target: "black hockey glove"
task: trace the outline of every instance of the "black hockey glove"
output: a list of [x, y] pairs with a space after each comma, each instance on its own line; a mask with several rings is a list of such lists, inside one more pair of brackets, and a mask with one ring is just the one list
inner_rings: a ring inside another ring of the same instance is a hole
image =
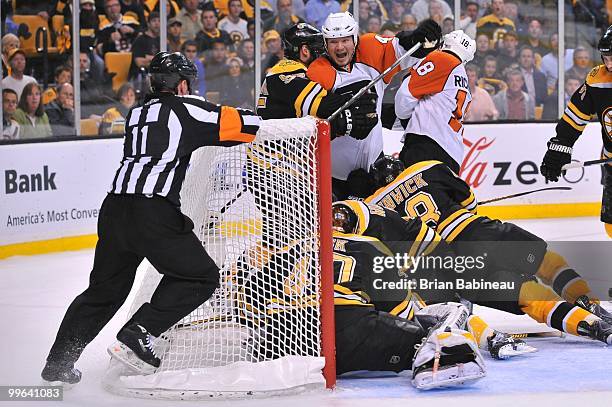
[[[412, 54], [416, 58], [425, 58], [429, 53], [438, 48], [441, 43], [442, 37], [441, 27], [432, 19], [426, 19], [421, 22], [414, 31], [400, 31], [396, 36], [399, 40], [400, 44], [406, 51], [418, 43], [423, 43], [422, 47]], [[425, 46], [426, 41], [435, 43], [434, 47], [426, 48]]]
[[557, 182], [562, 173], [562, 166], [571, 162], [572, 148], [571, 143], [560, 139], [556, 137], [552, 137], [547, 143], [548, 149], [543, 159], [543, 161], [540, 167], [540, 171], [547, 181]]
[[366, 92], [350, 106], [339, 114], [331, 123], [332, 136], [349, 136], [359, 140], [365, 139], [369, 134], [371, 130], [375, 127], [379, 120], [376, 110], [376, 105], [377, 97], [375, 93]]

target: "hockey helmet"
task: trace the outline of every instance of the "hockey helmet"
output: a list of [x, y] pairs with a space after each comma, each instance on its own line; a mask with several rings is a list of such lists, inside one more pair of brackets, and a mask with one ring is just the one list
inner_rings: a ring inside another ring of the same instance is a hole
[[347, 205], [341, 201], [339, 202], [334, 202], [332, 206], [332, 228], [336, 231], [343, 233], [355, 233], [357, 229], [357, 216], [351, 208]]
[[[352, 14], [347, 11], [345, 12], [329, 14], [322, 26], [322, 32], [325, 40], [330, 39], [337, 38], [352, 37], [356, 48], [358, 43], [359, 31], [359, 27]], [[325, 41], [325, 45], [327, 48], [327, 41]]]
[[385, 186], [394, 181], [405, 168], [401, 160], [396, 159], [391, 156], [386, 155], [379, 158], [371, 165], [369, 172], [372, 176], [377, 189]]
[[190, 93], [194, 89], [194, 85], [197, 78], [197, 69], [193, 63], [187, 57], [180, 53], [159, 52], [153, 58], [149, 67], [149, 72], [151, 84], [151, 89], [155, 92], [161, 92], [165, 91], [175, 92], [181, 80], [187, 80]]
[[608, 56], [612, 55], [612, 25], [608, 27], [606, 31], [602, 36], [598, 43], [598, 49], [602, 56]]
[[443, 44], [441, 49], [449, 51], [459, 57], [463, 64], [472, 60], [476, 51], [476, 42], [461, 30], [457, 30], [446, 34], [443, 38]]
[[299, 23], [286, 30], [283, 36], [283, 41], [284, 55], [289, 59], [300, 61], [300, 47], [305, 44], [313, 55], [313, 60], [317, 58], [325, 52], [323, 36], [320, 30], [309, 24], [305, 23]]

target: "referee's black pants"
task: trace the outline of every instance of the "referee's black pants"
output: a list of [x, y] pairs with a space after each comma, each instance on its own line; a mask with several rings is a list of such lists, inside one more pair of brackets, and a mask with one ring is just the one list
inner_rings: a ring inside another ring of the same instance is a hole
[[151, 198], [135, 195], [119, 195], [109, 194], [102, 204], [98, 222], [98, 240], [88, 288], [76, 298], [68, 308], [48, 357], [47, 361], [61, 363], [74, 363], [88, 343], [92, 341], [123, 304], [132, 287], [138, 267], [145, 257], [163, 276], [150, 301], [142, 305], [127, 323], [136, 322], [143, 326], [154, 336], [158, 336], [208, 299], [219, 285], [219, 270], [193, 232], [194, 223], [169, 201], [162, 197], [155, 196]]

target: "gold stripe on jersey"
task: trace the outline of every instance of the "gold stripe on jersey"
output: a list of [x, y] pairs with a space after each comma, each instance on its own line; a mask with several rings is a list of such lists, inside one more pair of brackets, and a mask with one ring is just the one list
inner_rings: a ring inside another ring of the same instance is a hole
[[370, 298], [365, 292], [361, 291], [357, 291], [355, 292], [343, 286], [338, 284], [334, 284], [334, 305], [347, 305], [370, 306], [375, 306], [370, 303]]
[[317, 85], [316, 82], [310, 82], [302, 91], [298, 96], [294, 104], [295, 109], [297, 118], [298, 117], [303, 117], [302, 111], [303, 113], [302, 105], [305, 99], [315, 87]]
[[477, 201], [474, 193], [472, 189], [470, 187], [470, 196], [460, 203], [460, 205], [469, 211], [473, 213], [476, 213], [477, 205]]
[[562, 118], [563, 122], [564, 121], [576, 130], [580, 132], [582, 132], [586, 126], [587, 125], [581, 125], [575, 122], [573, 118], [567, 113], [567, 108], [566, 111], [563, 115]]
[[584, 113], [577, 108], [573, 102], [569, 101], [567, 105], [567, 109], [568, 107], [572, 113], [573, 113], [581, 119], [586, 122], [590, 121], [591, 116], [585, 113]]
[[470, 223], [479, 218], [480, 217], [464, 209], [459, 209], [450, 215], [439, 224], [437, 228], [437, 231], [443, 239], [450, 242], [454, 240]]
[[[384, 254], [388, 256], [394, 256], [393, 252], [381, 241], [377, 238], [363, 235], [353, 234], [349, 234], [333, 231], [333, 237], [336, 238], [357, 241], [365, 241], [370, 243], [379, 251]], [[333, 249], [336, 250], [336, 248]]]
[[366, 204], [374, 202], [384, 207], [391, 209], [395, 209], [399, 203], [403, 202], [405, 198], [409, 198], [409, 192], [412, 193], [416, 191], [415, 188], [429, 185], [421, 178], [413, 178], [428, 169], [442, 162], [431, 160], [429, 161], [422, 161], [414, 164], [407, 168], [392, 182], [386, 186], [379, 189], [369, 197], [365, 199]]

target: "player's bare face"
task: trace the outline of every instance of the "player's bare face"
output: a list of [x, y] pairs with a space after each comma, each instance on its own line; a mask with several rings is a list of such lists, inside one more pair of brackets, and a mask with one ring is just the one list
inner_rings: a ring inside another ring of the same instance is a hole
[[352, 37], [343, 37], [341, 38], [327, 39], [327, 48], [328, 54], [335, 64], [341, 67], [346, 67], [351, 61], [355, 51], [355, 44]]
[[608, 72], [612, 72], [612, 55], [602, 55], [602, 59], [605, 66]]

